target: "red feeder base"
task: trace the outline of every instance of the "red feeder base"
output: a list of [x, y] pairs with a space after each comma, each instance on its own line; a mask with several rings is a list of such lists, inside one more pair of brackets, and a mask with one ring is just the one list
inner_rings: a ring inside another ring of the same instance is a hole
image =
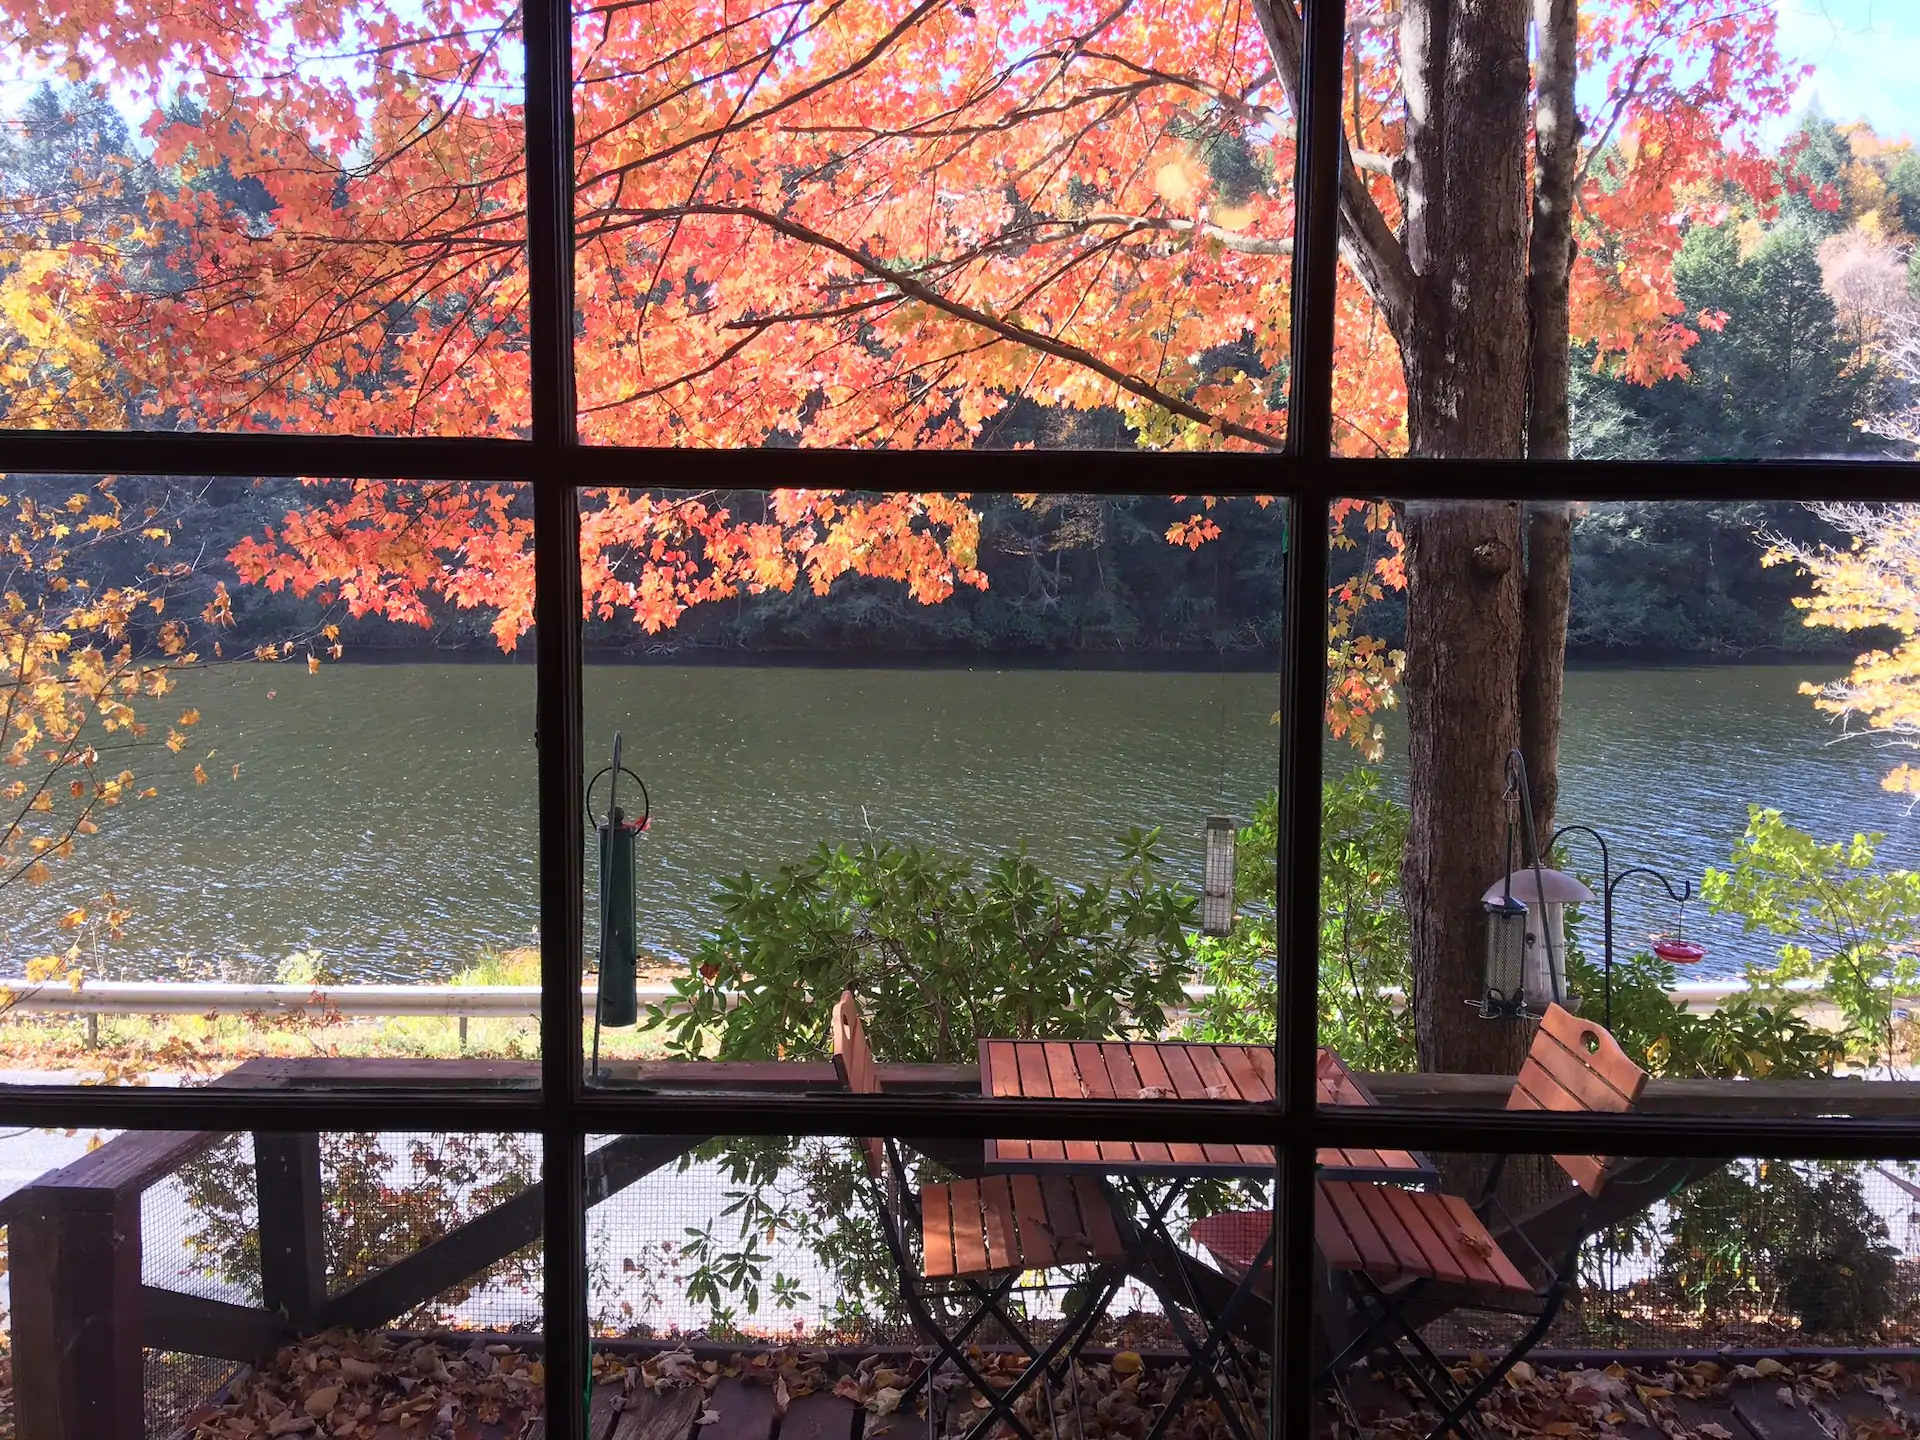
[[1694, 964], [1703, 959], [1706, 953], [1704, 947], [1683, 939], [1663, 937], [1654, 940], [1651, 951], [1660, 958], [1674, 964]]

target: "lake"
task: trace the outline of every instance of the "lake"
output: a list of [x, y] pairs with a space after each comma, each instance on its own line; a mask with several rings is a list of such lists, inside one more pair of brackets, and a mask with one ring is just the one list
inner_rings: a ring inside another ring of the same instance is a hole
[[[336, 663], [311, 674], [297, 665], [246, 665], [189, 678], [176, 700], [204, 715], [179, 763], [162, 752], [136, 766], [162, 793], [113, 813], [44, 887], [8, 890], [0, 921], [8, 971], [70, 939], [57, 921], [107, 885], [132, 912], [123, 939], [88, 946], [87, 970], [116, 978], [270, 979], [290, 953], [317, 952], [327, 973], [361, 980], [442, 981], [484, 949], [532, 944], [537, 928], [532, 664]], [[1017, 844], [1068, 880], [1095, 878], [1111, 865], [1113, 835], [1132, 824], [1164, 826], [1167, 858], [1196, 881], [1205, 816], [1246, 815], [1277, 774], [1276, 681], [1271, 675], [974, 668], [904, 669], [591, 665], [585, 683], [589, 764], [603, 765], [615, 728], [652, 793], [654, 826], [641, 845], [641, 945], [653, 954], [686, 955], [712, 924], [715, 881], [801, 856], [820, 840], [912, 839], [983, 860]], [[1652, 864], [1696, 882], [1704, 865], [1724, 862], [1750, 802], [1771, 804], [1823, 837], [1884, 829], [1891, 860], [1920, 864], [1920, 821], [1877, 784], [1889, 758], [1864, 741], [1841, 743], [1795, 687], [1839, 667], [1810, 662], [1791, 666], [1576, 671], [1568, 677], [1562, 820], [1592, 823], [1610, 838], [1618, 864]], [[1770, 949], [1712, 924], [1696, 902], [1685, 921], [1712, 951], [1700, 974], [1733, 972]], [[1623, 890], [1619, 934], [1628, 943], [1674, 923], [1671, 905]], [[210, 779], [196, 786], [179, 766], [199, 761]], [[1385, 768], [1400, 784], [1397, 732]]]

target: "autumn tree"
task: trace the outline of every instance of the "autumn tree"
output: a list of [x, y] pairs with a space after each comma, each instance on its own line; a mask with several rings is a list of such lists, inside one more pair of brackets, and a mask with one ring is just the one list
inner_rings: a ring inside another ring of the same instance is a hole
[[[1067, 0], [1038, 8], [1008, 0], [768, 0], [605, 0], [575, 8], [576, 349], [582, 433], [591, 441], [690, 446], [965, 446], [1112, 429], [1145, 448], [1273, 448], [1283, 440], [1301, 17], [1277, 0]], [[96, 0], [56, 8], [8, 3], [10, 50], [43, 73], [85, 73], [149, 110], [140, 129], [154, 178], [130, 246], [165, 250], [148, 284], [122, 263], [91, 270], [72, 335], [112, 357], [125, 424], [419, 433], [516, 434], [528, 421], [518, 15], [469, 0], [178, 7], [165, 20]], [[1343, 450], [1477, 458], [1565, 455], [1570, 342], [1588, 343], [1636, 382], [1679, 372], [1699, 331], [1674, 294], [1672, 264], [1691, 212], [1727, 183], [1767, 190], [1752, 127], [1790, 94], [1767, 11], [1725, 0], [1471, 0], [1354, 4], [1340, 206], [1339, 440]], [[1365, 706], [1393, 674], [1353, 616], [1370, 591], [1406, 576], [1413, 825], [1405, 875], [1420, 985], [1421, 1060], [1440, 1069], [1512, 1069], [1513, 1039], [1467, 1023], [1480, 891], [1502, 863], [1499, 782], [1506, 751], [1524, 744], [1551, 818], [1567, 593], [1568, 515], [1558, 506], [1341, 507], [1340, 537], [1395, 535], [1335, 603], [1336, 718], [1366, 740]], [[588, 602], [651, 627], [733, 591], [879, 573], [930, 599], [975, 582], [971, 511], [943, 496], [789, 495], [765, 518], [694, 497], [603, 493], [587, 501]], [[406, 617], [427, 595], [496, 609], [503, 642], [528, 622], [526, 530], [496, 486], [328, 492], [236, 557], [247, 575]], [[42, 364], [34, 424], [99, 416], [56, 357]], [[34, 297], [78, 293], [51, 277], [22, 282]], [[1035, 411], [1103, 424], [1034, 426]], [[1204, 539], [1201, 511], [1175, 538]], [[12, 206], [15, 233], [41, 233]]]
[[[1813, 544], [1775, 537], [1766, 563], [1794, 565], [1810, 578], [1812, 595], [1795, 600], [1807, 625], [1853, 634], [1893, 634], [1892, 648], [1876, 647], [1859, 655], [1846, 676], [1821, 684], [1801, 685], [1818, 709], [1837, 718], [1847, 733], [1869, 737], [1891, 748], [1920, 748], [1920, 505], [1823, 502], [1810, 507], [1844, 536], [1840, 544]], [[1887, 790], [1920, 796], [1920, 766], [1899, 762], [1882, 781]]]
[[[82, 491], [15, 476], [0, 495], [0, 895], [15, 886], [41, 884], [121, 807], [156, 794], [154, 781], [168, 776], [203, 784], [210, 779], [202, 756], [188, 753], [199, 712], [168, 701], [181, 672], [200, 663], [193, 632], [221, 619], [221, 600], [197, 618], [168, 604], [190, 567], [166, 554], [173, 534], [158, 506], [128, 511], [111, 480]], [[121, 898], [105, 886], [95, 907], [74, 907], [61, 923], [77, 936], [66, 950], [31, 959], [24, 968], [32, 979], [72, 973], [80, 958], [78, 933], [91, 927], [116, 934], [126, 914]], [[138, 575], [109, 583], [90, 578], [92, 554], [108, 545], [135, 543], [147, 558]]]

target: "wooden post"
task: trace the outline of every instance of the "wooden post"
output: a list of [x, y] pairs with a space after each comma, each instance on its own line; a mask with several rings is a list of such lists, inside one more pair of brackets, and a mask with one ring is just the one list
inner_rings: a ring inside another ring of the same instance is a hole
[[307, 1326], [323, 1307], [327, 1298], [319, 1145], [317, 1134], [258, 1132], [253, 1135], [260, 1235], [263, 1307], [283, 1314], [295, 1328]]
[[16, 1196], [9, 1217], [15, 1406], [20, 1440], [145, 1440], [143, 1357], [139, 1308], [141, 1277], [140, 1194], [103, 1189], [47, 1189]]

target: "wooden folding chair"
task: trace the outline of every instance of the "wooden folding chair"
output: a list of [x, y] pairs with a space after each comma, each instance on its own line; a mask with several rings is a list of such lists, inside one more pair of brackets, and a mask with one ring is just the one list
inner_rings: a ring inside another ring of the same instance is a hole
[[[1534, 1248], [1497, 1197], [1506, 1157], [1499, 1156], [1490, 1170], [1480, 1200], [1377, 1183], [1321, 1182], [1316, 1187], [1316, 1238], [1327, 1269], [1344, 1281], [1360, 1333], [1337, 1349], [1326, 1370], [1336, 1378], [1347, 1361], [1377, 1342], [1398, 1360], [1441, 1417], [1428, 1440], [1456, 1431], [1473, 1434], [1472, 1411], [1547, 1332], [1575, 1281], [1586, 1225], [1563, 1254], [1550, 1258]], [[1606, 1030], [1553, 1004], [1543, 1018], [1507, 1102], [1507, 1110], [1625, 1112], [1636, 1105], [1648, 1078]], [[1531, 1321], [1520, 1339], [1470, 1387], [1462, 1388], [1403, 1312], [1408, 1302], [1445, 1297], [1456, 1307], [1524, 1315]], [[1272, 1225], [1271, 1212], [1227, 1212], [1197, 1222], [1190, 1233], [1229, 1273], [1240, 1277], [1257, 1261]], [[1605, 1157], [1572, 1155], [1553, 1157], [1590, 1205], [1606, 1184], [1612, 1161]], [[1489, 1219], [1524, 1253], [1511, 1256], [1495, 1239]]]
[[[903, 1299], [918, 1330], [940, 1351], [940, 1359], [910, 1384], [901, 1401], [909, 1405], [943, 1362], [949, 1363], [988, 1400], [988, 1408], [966, 1434], [966, 1440], [978, 1440], [1002, 1420], [1028, 1440], [1032, 1434], [1012, 1410], [1019, 1397], [1043, 1378], [1057, 1379], [1085, 1343], [1123, 1281], [1126, 1252], [1106, 1193], [1093, 1176], [998, 1175], [923, 1186], [915, 1193], [895, 1142], [871, 1137], [859, 1141], [874, 1190], [877, 1212], [901, 1282]], [[1087, 1300], [1043, 1347], [1036, 1347], [1006, 1307], [1009, 1294], [1024, 1272], [1092, 1264]], [[854, 1093], [880, 1094], [877, 1072], [854, 994], [849, 990], [835, 1006], [832, 1019], [832, 1054], [841, 1084]], [[994, 1387], [964, 1353], [971, 1335], [991, 1316], [1030, 1357], [1026, 1369], [1009, 1386]], [[939, 1318], [927, 1282], [962, 1296], [972, 1311], [957, 1328]], [[921, 1242], [919, 1263], [910, 1254], [906, 1238], [917, 1230]]]

